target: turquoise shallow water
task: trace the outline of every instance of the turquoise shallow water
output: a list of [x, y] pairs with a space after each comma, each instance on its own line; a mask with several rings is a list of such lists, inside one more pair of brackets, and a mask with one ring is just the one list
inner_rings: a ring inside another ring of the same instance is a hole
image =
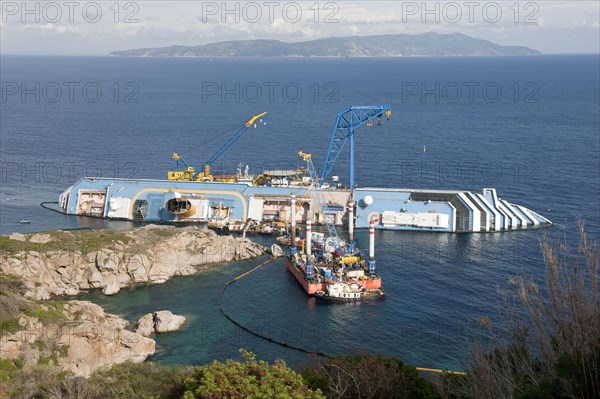
[[[536, 267], [521, 271], [540, 275], [542, 266], [538, 258], [519, 255], [525, 248], [514, 246], [514, 233], [522, 240], [536, 239], [538, 231], [485, 235], [412, 234], [408, 236], [390, 232], [377, 233], [377, 259], [389, 297], [385, 301], [346, 305], [323, 304], [308, 297], [287, 270], [282, 259], [272, 262], [230, 286], [223, 297], [223, 307], [238, 322], [271, 337], [311, 350], [337, 354], [367, 350], [371, 352], [396, 355], [412, 363], [428, 367], [459, 368], [473, 342], [484, 337], [475, 322], [479, 317], [496, 314], [494, 286], [502, 283], [519, 267], [509, 270], [504, 266], [510, 262], [528, 262]], [[237, 356], [238, 347], [247, 348], [270, 360], [284, 356], [292, 365], [300, 365], [310, 358], [303, 353], [271, 343], [250, 334], [228, 321], [219, 311], [219, 296], [225, 283], [267, 259], [263, 258], [217, 266], [192, 277], [176, 278], [158, 286], [146, 286], [123, 291], [113, 298], [92, 293], [85, 297], [134, 322], [145, 313], [165, 309], [188, 316], [188, 322], [181, 332], [156, 336], [159, 349], [152, 359], [171, 364], [194, 364]], [[358, 240], [367, 240], [366, 232], [360, 231], [357, 235]], [[461, 253], [449, 254], [446, 248], [459, 248]], [[271, 239], [256, 237], [266, 243]], [[405, 251], [404, 255], [398, 257], [398, 251]], [[493, 247], [494, 254], [485, 248]]]
[[[357, 134], [357, 181], [363, 186], [464, 189], [478, 191], [485, 187], [496, 187], [501, 197], [539, 212], [558, 224], [545, 232], [565, 238], [572, 247], [577, 246], [576, 219], [583, 216], [591, 236], [598, 237], [600, 227], [600, 147], [599, 61], [597, 56], [542, 56], [493, 58], [329, 59], [257, 59], [233, 60], [46, 57], [1, 57], [2, 83], [95, 82], [104, 88], [102, 100], [92, 103], [77, 97], [54, 102], [9, 97], [3, 102], [0, 123], [2, 178], [0, 189], [0, 232], [33, 231], [61, 228], [130, 228], [131, 224], [60, 215], [40, 208], [38, 202], [52, 200], [83, 174], [160, 179], [171, 166], [170, 152], [178, 149], [192, 164], [204, 159], [249, 115], [269, 110], [269, 126], [250, 132], [228, 151], [219, 169], [233, 168], [238, 162], [250, 163], [256, 168], [295, 167], [297, 150], [312, 152], [316, 161], [323, 161], [335, 114], [352, 104], [391, 104], [394, 113], [389, 123]], [[504, 327], [496, 317], [497, 288], [518, 272], [540, 280], [543, 267], [539, 246], [542, 230], [480, 235], [380, 232], [376, 233], [377, 261], [389, 298], [382, 302], [347, 307], [317, 304], [307, 297], [285, 269], [283, 260], [269, 265], [228, 288], [223, 304], [236, 319], [274, 335], [308, 347], [336, 353], [361, 350], [396, 355], [419, 366], [460, 369], [479, 334], [476, 319], [491, 314], [496, 328]], [[166, 363], [198, 364], [237, 356], [240, 346], [253, 351], [266, 360], [283, 357], [296, 366], [308, 360], [308, 356], [244, 333], [223, 317], [217, 307], [223, 283], [262, 262], [262, 258], [220, 266], [193, 277], [176, 278], [162, 285], [125, 290], [112, 298], [91, 293], [86, 297], [133, 321], [148, 312], [165, 308], [187, 316], [189, 321], [181, 332], [157, 336], [159, 350], [153, 359]], [[305, 94], [295, 103], [278, 95], [253, 101], [218, 96], [202, 99], [202, 87], [206, 83], [299, 83]], [[477, 92], [472, 99], [464, 95], [455, 102], [429, 95], [407, 95], [406, 87], [450, 87], [453, 81], [461, 86], [473, 81], [481, 87], [492, 82], [503, 89], [496, 102]], [[136, 103], [115, 102], [110, 86], [116, 82], [137, 84]], [[310, 87], [333, 82], [337, 88], [332, 99], [314, 95]], [[524, 102], [526, 83], [534, 83], [536, 101]], [[341, 157], [336, 173], [345, 176], [346, 160]], [[358, 231], [358, 240], [365, 242], [366, 232]], [[33, 221], [30, 225], [19, 225], [21, 218]]]

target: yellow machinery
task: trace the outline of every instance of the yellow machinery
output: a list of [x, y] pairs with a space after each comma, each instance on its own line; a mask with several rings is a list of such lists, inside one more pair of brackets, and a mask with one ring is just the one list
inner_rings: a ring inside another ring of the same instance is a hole
[[360, 256], [351, 256], [347, 255], [339, 259], [339, 264], [342, 265], [346, 266], [347, 265], [352, 265], [356, 263], [359, 263], [361, 260]]
[[[168, 180], [201, 181], [214, 181], [214, 177], [210, 174], [210, 165], [216, 161], [227, 149], [237, 141], [248, 128], [255, 124], [256, 121], [268, 113], [264, 112], [254, 116], [247, 121], [242, 128], [233, 134], [205, 163], [202, 171], [197, 173], [194, 168], [188, 165], [179, 154], [173, 152], [172, 156], [177, 162], [177, 167], [175, 171], [168, 171]], [[180, 162], [183, 167], [185, 169], [180, 169]]]
[[[173, 152], [171, 157], [176, 160], [177, 164], [177, 170], [168, 172], [168, 180], [194, 180], [195, 169], [187, 164], [183, 158], [177, 153]], [[182, 171], [179, 167], [179, 163], [183, 164], [184, 169]]]

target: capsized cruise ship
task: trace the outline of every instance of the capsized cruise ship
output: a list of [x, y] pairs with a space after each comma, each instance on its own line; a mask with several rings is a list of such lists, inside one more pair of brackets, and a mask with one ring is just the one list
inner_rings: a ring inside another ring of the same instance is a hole
[[[59, 196], [58, 207], [65, 214], [153, 223], [204, 222], [211, 220], [230, 220], [289, 223], [293, 219], [301, 224], [310, 218], [315, 224], [332, 223], [338, 225], [352, 223], [355, 228], [368, 228], [371, 221], [377, 229], [449, 232], [492, 232], [542, 227], [552, 224], [548, 219], [529, 209], [500, 198], [494, 188], [483, 188], [481, 193], [451, 190], [368, 188], [357, 188], [354, 179], [354, 131], [362, 126], [381, 125], [382, 117], [391, 118], [390, 106], [352, 106], [338, 114], [322, 171], [317, 174], [310, 155], [302, 152], [297, 153], [308, 165], [295, 170], [265, 171], [253, 177], [240, 165], [235, 175], [212, 175], [210, 166], [249, 128], [267, 124], [262, 119], [266, 112], [253, 116], [218, 149], [203, 165], [200, 171], [187, 164], [179, 154], [173, 153], [176, 164], [175, 170], [167, 172], [167, 180], [151, 179], [115, 179], [100, 177], [83, 177]], [[349, 150], [349, 177], [347, 186], [340, 184], [338, 176], [332, 176], [335, 163], [347, 143]], [[348, 206], [351, 202], [356, 205], [353, 220], [348, 221]], [[292, 193], [299, 199], [294, 214], [290, 214]], [[322, 193], [323, 198], [317, 198], [317, 193]]]
[[162, 180], [95, 178], [86, 177], [81, 179], [62, 193], [59, 198], [59, 209], [66, 214], [142, 222], [206, 222], [212, 219], [232, 219], [266, 221], [290, 221], [291, 194], [295, 193], [299, 200], [294, 219], [301, 224], [309, 218], [316, 223], [323, 223], [325, 218], [331, 218], [338, 226], [347, 223], [347, 206], [351, 199], [356, 205], [354, 224], [356, 228], [369, 228], [369, 221], [374, 221], [377, 229], [449, 232], [491, 232], [542, 227], [552, 224], [549, 220], [528, 208], [500, 199], [494, 188], [484, 188], [480, 194], [467, 191], [394, 189], [381, 188], [333, 189], [322, 190], [328, 209], [321, 209], [313, 191], [303, 186], [255, 186], [250, 183], [230, 183]]

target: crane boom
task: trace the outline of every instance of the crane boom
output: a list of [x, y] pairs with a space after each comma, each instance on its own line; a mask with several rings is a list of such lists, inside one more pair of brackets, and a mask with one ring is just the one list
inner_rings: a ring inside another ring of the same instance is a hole
[[258, 119], [267, 114], [267, 111], [262, 113], [254, 116], [244, 124], [244, 126], [236, 132], [216, 151], [215, 151], [204, 165], [210, 165], [216, 161], [222, 154], [242, 136], [244, 132], [246, 132], [248, 128], [252, 126]]
[[[173, 152], [172, 157], [177, 161], [176, 170], [168, 172], [168, 180], [185, 180], [208, 181], [213, 181], [213, 177], [210, 173], [210, 165], [216, 161], [223, 153], [241, 137], [244, 132], [256, 122], [260, 118], [267, 114], [267, 112], [263, 112], [263, 113], [256, 115], [251, 118], [237, 131], [216, 151], [210, 157], [204, 164], [203, 170], [197, 173], [194, 168], [188, 165], [179, 154]], [[184, 166], [185, 170], [179, 170], [179, 162]]]
[[[178, 153], [172, 152], [172, 158], [176, 160], [176, 170], [168, 172], [168, 180], [193, 180], [195, 173], [195, 169], [187, 164], [187, 163]], [[182, 171], [179, 166], [180, 162], [184, 168]]]
[[350, 154], [349, 167], [349, 185], [352, 190], [355, 186], [354, 173], [354, 130], [366, 123], [371, 124], [372, 119], [377, 118], [379, 122], [384, 114], [388, 119], [391, 115], [391, 106], [352, 106], [338, 114], [336, 122], [331, 138], [329, 147], [319, 183], [321, 186], [330, 175], [339, 156], [347, 141], [349, 141], [349, 150]]
[[186, 170], [187, 168], [188, 170], [189, 166], [185, 160], [177, 153], [173, 152], [172, 154], [172, 158], [176, 160], [177, 164], [177, 169], [179, 164], [180, 162]]
[[335, 226], [335, 221], [329, 218], [325, 212], [330, 209], [325, 201], [322, 188], [319, 181], [314, 164], [312, 160], [312, 155], [301, 151], [297, 154], [306, 163], [309, 174], [311, 178], [311, 188], [315, 191], [319, 205], [323, 214], [324, 222], [328, 231], [328, 236], [335, 240], [334, 246], [338, 247], [342, 245]]

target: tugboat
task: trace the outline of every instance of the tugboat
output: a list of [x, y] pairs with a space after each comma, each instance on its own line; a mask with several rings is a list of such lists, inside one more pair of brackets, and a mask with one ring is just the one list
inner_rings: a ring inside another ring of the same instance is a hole
[[[309, 296], [313, 296], [320, 300], [337, 303], [358, 302], [385, 299], [386, 294], [382, 287], [382, 279], [376, 272], [374, 253], [374, 222], [370, 226], [370, 237], [369, 260], [365, 261], [355, 242], [346, 245], [337, 237], [329, 237], [324, 240], [322, 246], [316, 247], [313, 252], [312, 224], [310, 218], [306, 223], [306, 238], [300, 250], [295, 246], [290, 246], [286, 260], [287, 268], [301, 285]], [[292, 219], [291, 240], [295, 242], [295, 220]], [[353, 221], [353, 202], [349, 206], [350, 220]], [[295, 204], [295, 195], [292, 194], [291, 203], [293, 216]], [[354, 229], [350, 228], [350, 241], [352, 241]]]

